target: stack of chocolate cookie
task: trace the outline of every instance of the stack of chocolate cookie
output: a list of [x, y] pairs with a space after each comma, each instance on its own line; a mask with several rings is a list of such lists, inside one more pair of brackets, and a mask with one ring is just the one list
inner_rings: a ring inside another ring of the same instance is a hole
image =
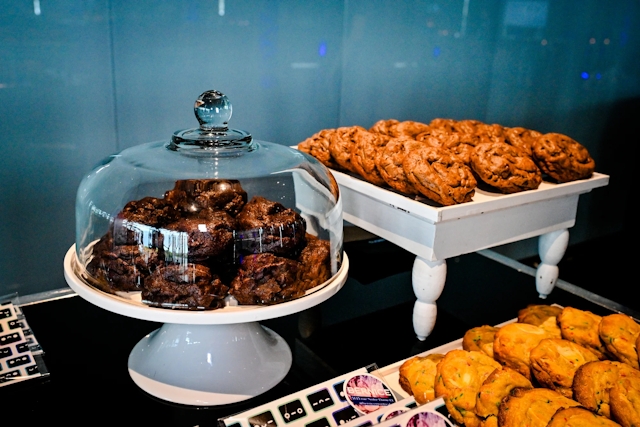
[[88, 279], [98, 288], [111, 293], [141, 291], [143, 302], [155, 306], [172, 308], [211, 309], [222, 307], [226, 296], [231, 294], [240, 304], [263, 305], [278, 303], [302, 296], [308, 290], [328, 280], [331, 274], [329, 241], [320, 239], [307, 233], [305, 220], [294, 210], [257, 195], [247, 202], [247, 194], [238, 181], [232, 180], [208, 179], [204, 180], [181, 180], [161, 198], [148, 197], [127, 203], [117, 215], [108, 232], [94, 244], [92, 257], [87, 266]]
[[457, 120], [437, 118], [427, 124], [413, 121], [381, 120], [368, 129], [358, 126], [322, 130], [299, 144], [298, 149], [311, 155], [330, 168], [355, 174], [374, 184], [387, 187], [407, 195], [420, 195], [445, 206], [472, 201], [478, 182], [503, 193], [513, 193], [538, 188], [543, 178], [556, 182], [567, 182], [590, 177], [595, 169], [595, 163], [584, 146], [567, 136], [555, 133], [542, 134], [536, 131], [519, 127], [509, 128], [496, 124], [486, 124], [476, 120]]

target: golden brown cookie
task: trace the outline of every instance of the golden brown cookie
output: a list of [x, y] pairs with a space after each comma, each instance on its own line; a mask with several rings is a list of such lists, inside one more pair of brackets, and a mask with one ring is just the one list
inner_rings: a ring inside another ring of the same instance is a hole
[[480, 425], [481, 419], [475, 414], [475, 410], [478, 391], [488, 376], [496, 369], [500, 367], [498, 362], [480, 352], [460, 350], [450, 350], [444, 357], [437, 366], [435, 386], [436, 397], [442, 397], [451, 416], [455, 421], [468, 427], [476, 427]]
[[559, 409], [553, 416], [547, 425], [547, 427], [621, 427], [617, 423], [605, 417], [596, 414], [584, 408], [578, 407], [567, 408]]
[[506, 143], [519, 148], [526, 152], [531, 158], [533, 155], [533, 142], [543, 134], [534, 130], [527, 129], [522, 127], [504, 128], [504, 138]]
[[458, 121], [453, 125], [454, 129], [457, 133], [468, 134], [474, 134], [478, 131], [478, 127], [483, 124], [482, 122], [477, 120], [466, 119]]
[[417, 135], [416, 139], [423, 142], [428, 145], [444, 149], [453, 154], [466, 165], [470, 165], [471, 155], [475, 147], [475, 142], [471, 139], [464, 137], [468, 134], [463, 134], [454, 132], [450, 132], [441, 128], [436, 128]]
[[522, 323], [526, 323], [539, 326], [549, 318], [551, 317], [555, 318], [562, 312], [563, 308], [558, 306], [537, 304], [539, 305], [529, 305], [525, 308], [518, 311], [518, 322]]
[[612, 418], [624, 427], [636, 427], [640, 425], [640, 379], [634, 376], [630, 376], [620, 380], [611, 388], [610, 395], [610, 406]]
[[574, 399], [578, 401], [581, 405], [593, 412], [611, 419], [610, 400], [610, 391], [618, 382], [626, 378], [633, 377], [640, 379], [640, 371], [636, 370], [628, 365], [620, 362], [605, 360], [586, 363], [578, 368], [575, 374], [572, 387]]
[[390, 187], [405, 194], [418, 194], [418, 190], [409, 181], [404, 171], [402, 164], [404, 159], [409, 152], [422, 145], [421, 143], [409, 137], [391, 138], [382, 150], [378, 151], [375, 161], [376, 166], [381, 176]]
[[351, 163], [351, 152], [356, 141], [360, 137], [366, 132], [369, 132], [360, 126], [353, 126], [349, 127], [341, 127], [336, 129], [330, 136], [329, 152], [336, 163], [345, 170], [357, 173], [354, 167]]
[[629, 316], [617, 313], [602, 317], [599, 326], [599, 335], [607, 350], [614, 356], [616, 360], [626, 363], [636, 369], [640, 369], [636, 347], [636, 341], [640, 333], [640, 326]]
[[599, 359], [602, 360], [607, 358], [607, 351], [600, 339], [598, 327], [602, 317], [589, 311], [577, 309], [572, 307], [565, 307], [557, 317], [563, 338], [581, 345], [590, 349], [595, 352]]
[[379, 151], [381, 151], [389, 140], [389, 136], [366, 131], [367, 132], [358, 132], [354, 135], [355, 143], [352, 148], [350, 162], [357, 173], [369, 182], [378, 185], [385, 185], [386, 183], [380, 174], [375, 163], [375, 159]]
[[445, 206], [468, 202], [470, 202], [475, 193], [476, 181], [469, 167], [465, 165], [450, 153], [435, 147], [421, 147], [409, 152], [405, 157], [402, 164], [404, 172], [411, 183], [423, 196]]
[[595, 162], [591, 157], [587, 149], [581, 144], [569, 137], [565, 135], [557, 133], [547, 133], [536, 139], [532, 144], [533, 158], [542, 171], [544, 173], [559, 182], [568, 182], [591, 177], [595, 169]]
[[530, 380], [532, 379], [530, 356], [530, 352], [545, 338], [552, 338], [551, 334], [538, 326], [522, 323], [511, 323], [501, 327], [499, 331], [496, 332], [493, 349], [494, 353], [494, 358], [502, 364], [514, 369]]
[[531, 368], [535, 378], [544, 387], [558, 391], [566, 397], [573, 398], [573, 392], [572, 388], [574, 375], [579, 367], [589, 362], [598, 360], [596, 355], [588, 349], [570, 341], [562, 339], [543, 339], [530, 353]]
[[314, 157], [326, 166], [335, 169], [340, 169], [339, 165], [334, 161], [329, 150], [330, 138], [333, 133], [335, 133], [335, 129], [324, 129], [298, 144], [298, 150], [307, 153]]
[[417, 356], [407, 359], [399, 368], [399, 382], [403, 390], [414, 397], [416, 401], [419, 405], [426, 403], [435, 399], [435, 389], [434, 391], [437, 364], [445, 357], [441, 354], [434, 353], [424, 356]]
[[488, 325], [482, 325], [484, 326], [475, 327], [468, 330], [464, 335], [462, 341], [462, 349], [469, 351], [480, 351], [493, 358], [493, 346], [495, 334], [500, 328]]
[[497, 427], [498, 420], [497, 415], [502, 400], [515, 388], [531, 389], [533, 386], [531, 382], [515, 370], [502, 366], [493, 371], [487, 378], [479, 389], [476, 405], [476, 414], [482, 418], [481, 427]]
[[543, 388], [525, 389], [515, 388], [508, 397], [504, 399], [500, 406], [498, 414], [498, 425], [501, 427], [546, 427], [556, 411], [560, 409], [578, 406], [578, 402], [567, 398], [555, 391]]
[[562, 338], [560, 328], [557, 322], [557, 315], [562, 311], [561, 307], [549, 305], [530, 305], [518, 312], [518, 322], [532, 324], [540, 327], [551, 333], [554, 338]]
[[474, 172], [479, 176], [482, 181], [504, 193], [513, 193], [538, 188], [542, 180], [540, 170], [524, 151], [504, 143], [483, 143], [476, 146], [471, 155], [471, 166]]

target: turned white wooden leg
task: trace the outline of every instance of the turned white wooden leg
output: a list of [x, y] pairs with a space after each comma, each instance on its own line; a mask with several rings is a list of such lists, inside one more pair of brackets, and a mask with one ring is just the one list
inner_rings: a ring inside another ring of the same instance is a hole
[[414, 262], [412, 273], [412, 281], [414, 292], [417, 298], [414, 306], [413, 315], [413, 326], [418, 339], [422, 341], [431, 333], [435, 325], [437, 314], [436, 300], [441, 296], [445, 283], [447, 270], [445, 261], [429, 261], [418, 256]]
[[539, 293], [540, 298], [545, 298], [550, 294], [554, 287], [559, 276], [559, 271], [558, 264], [564, 255], [568, 245], [569, 237], [568, 229], [564, 229], [541, 235], [538, 242], [538, 249], [541, 262], [537, 269], [536, 280], [536, 288]]

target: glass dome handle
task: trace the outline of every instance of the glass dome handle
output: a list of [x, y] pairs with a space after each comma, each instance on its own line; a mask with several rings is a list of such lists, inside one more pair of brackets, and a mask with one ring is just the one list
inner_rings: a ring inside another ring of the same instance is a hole
[[201, 94], [196, 101], [194, 107], [194, 111], [197, 119], [200, 124], [200, 129], [206, 131], [227, 131], [229, 120], [232, 114], [232, 106], [228, 98], [221, 92], [214, 90], [210, 90]]

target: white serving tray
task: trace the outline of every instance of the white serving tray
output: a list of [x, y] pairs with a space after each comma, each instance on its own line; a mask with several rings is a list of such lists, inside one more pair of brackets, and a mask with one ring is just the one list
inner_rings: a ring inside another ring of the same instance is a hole
[[471, 202], [451, 206], [441, 207], [423, 198], [411, 198], [387, 188], [380, 187], [347, 173], [332, 171], [340, 187], [343, 205], [343, 216], [345, 220], [402, 247], [418, 256], [430, 261], [444, 260], [456, 256], [552, 232], [574, 226], [579, 195], [608, 184], [609, 176], [596, 172], [588, 179], [558, 184], [543, 181], [538, 189], [511, 194], [503, 194], [478, 188]]

